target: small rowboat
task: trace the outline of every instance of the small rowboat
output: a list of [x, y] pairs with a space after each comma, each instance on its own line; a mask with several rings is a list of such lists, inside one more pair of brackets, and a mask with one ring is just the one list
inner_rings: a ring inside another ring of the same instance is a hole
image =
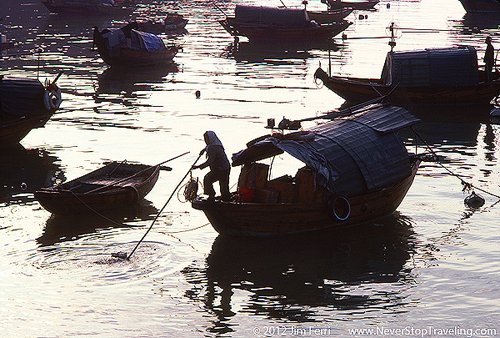
[[158, 179], [160, 169], [159, 165], [150, 166], [141, 164], [133, 164], [121, 162], [111, 162], [103, 167], [71, 181], [49, 188], [43, 188], [35, 192], [34, 196], [45, 209], [55, 214], [68, 215], [124, 208], [136, 204], [141, 200], [151, 191]]

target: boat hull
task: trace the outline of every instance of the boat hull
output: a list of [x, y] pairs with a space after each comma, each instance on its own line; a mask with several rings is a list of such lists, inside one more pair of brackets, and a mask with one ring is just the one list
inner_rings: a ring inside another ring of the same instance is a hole
[[340, 96], [350, 103], [360, 103], [375, 98], [388, 95], [387, 99], [390, 103], [406, 106], [414, 104], [419, 105], [440, 106], [438, 105], [454, 106], [487, 105], [500, 91], [500, 79], [496, 79], [490, 82], [481, 82], [475, 86], [449, 87], [436, 87], [432, 86], [418, 87], [410, 87], [387, 85], [382, 85], [378, 79], [370, 79], [350, 78], [335, 76], [329, 76], [320, 67], [315, 73], [315, 78], [320, 79], [326, 87]]
[[328, 0], [327, 1], [327, 3], [329, 8], [334, 10], [349, 7], [355, 10], [372, 10], [379, 2], [379, 0], [372, 0], [350, 1]]
[[342, 20], [350, 14], [354, 10], [351, 8], [342, 8], [337, 10], [317, 11], [307, 11], [309, 19], [315, 21], [320, 24], [325, 24], [334, 22], [338, 22]]
[[497, 0], [459, 0], [464, 8], [468, 13], [500, 13], [500, 2]]
[[141, 50], [137, 50], [126, 48], [121, 48], [119, 55], [111, 57], [104, 46], [98, 47], [99, 53], [105, 63], [112, 67], [125, 67], [129, 68], [144, 67], [149, 67], [167, 65], [172, 63], [174, 58], [178, 51], [178, 46], [170, 46], [163, 50], [150, 52]]
[[141, 200], [152, 190], [158, 179], [160, 170], [159, 166], [150, 166], [127, 164], [112, 162], [104, 167], [81, 177], [52, 188], [47, 188], [36, 191], [34, 195], [41, 205], [47, 210], [55, 214], [68, 215], [98, 212], [100, 211], [122, 209], [136, 204]]
[[193, 208], [203, 211], [214, 228], [219, 234], [238, 236], [279, 236], [323, 230], [333, 228], [341, 228], [365, 223], [392, 214], [401, 203], [412, 183], [421, 160], [416, 159], [410, 175], [395, 185], [379, 190], [361, 195], [348, 198], [351, 210], [349, 218], [343, 221], [336, 219], [333, 215], [331, 209], [326, 201], [320, 205], [246, 203], [226, 202], [219, 201], [211, 202], [201, 199], [195, 199], [192, 203]]

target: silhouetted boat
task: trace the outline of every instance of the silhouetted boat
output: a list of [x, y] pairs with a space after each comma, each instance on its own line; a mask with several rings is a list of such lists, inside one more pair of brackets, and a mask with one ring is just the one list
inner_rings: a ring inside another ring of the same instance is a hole
[[44, 86], [39, 80], [35, 79], [0, 76], [0, 147], [16, 144], [26, 136], [32, 129], [36, 128], [43, 127], [46, 123], [59, 107], [61, 103], [61, 92], [55, 83]]
[[357, 10], [370, 10], [374, 8], [379, 2], [381, 0], [346, 0], [348, 1], [340, 0], [325, 0], [329, 9], [334, 9], [332, 10], [339, 9], [348, 7]]
[[118, 5], [112, 0], [42, 0], [42, 2], [51, 13], [70, 14], [86, 15], [90, 14], [95, 15], [119, 15], [130, 14], [134, 9], [134, 7]]
[[153, 66], [171, 64], [179, 49], [177, 45], [170, 45], [166, 46], [162, 39], [156, 35], [136, 30], [138, 26], [137, 22], [133, 22], [119, 29], [105, 29], [101, 31], [96, 27], [94, 27], [93, 39], [101, 57], [109, 66], [118, 66], [131, 68], [149, 66]]
[[500, 13], [500, 0], [459, 0], [464, 8], [468, 13]]
[[92, 213], [97, 211], [127, 208], [143, 199], [153, 188], [159, 177], [160, 165], [151, 166], [121, 162], [111, 162], [103, 167], [73, 180], [53, 187], [37, 190], [34, 195], [43, 207], [53, 213], [70, 215], [80, 213]]
[[[259, 138], [247, 144], [247, 148], [233, 155], [233, 166], [243, 165], [238, 183], [238, 193], [231, 202], [212, 201], [199, 197], [192, 202], [193, 208], [203, 211], [217, 232], [224, 234], [244, 236], [260, 236], [285, 235], [347, 226], [364, 223], [393, 213], [402, 201], [413, 181], [421, 160], [416, 156], [410, 156], [401, 140], [396, 135], [397, 130], [411, 125], [419, 121], [403, 108], [377, 104], [356, 111], [351, 116], [325, 123], [301, 132], [290, 133], [286, 135], [276, 134]], [[269, 166], [257, 161], [273, 157], [284, 152], [303, 162], [306, 166], [298, 170], [294, 178], [287, 175], [268, 181]]]
[[219, 22], [229, 34], [236, 37], [241, 36], [247, 37], [251, 42], [273, 42], [292, 41], [298, 44], [311, 41], [326, 40], [333, 37], [346, 29], [351, 23], [345, 20], [321, 24], [310, 20], [305, 9], [282, 8], [249, 6], [243, 5], [235, 5], [235, 17], [229, 17]]
[[320, 24], [325, 24], [333, 22], [340, 22], [351, 13], [353, 12], [353, 9], [349, 7], [337, 9], [331, 9], [324, 11], [317, 11], [307, 10], [307, 14], [310, 20], [313, 20]]
[[158, 20], [151, 19], [149, 20], [141, 19], [137, 19], [138, 26], [138, 30], [155, 34], [176, 31], [184, 29], [188, 22], [188, 19], [185, 19], [182, 15], [175, 13], [167, 13], [162, 19]]
[[321, 68], [317, 69], [314, 76], [322, 81], [324, 85], [350, 103], [357, 103], [381, 96], [388, 96], [387, 100], [394, 104], [405, 105], [450, 105], [454, 106], [475, 105], [487, 105], [494, 97], [500, 93], [500, 74], [494, 71], [492, 80], [487, 82], [485, 70], [480, 69], [475, 48], [471, 46], [462, 46], [460, 47], [441, 48], [399, 52], [388, 52], [380, 79], [348, 77], [329, 75]]

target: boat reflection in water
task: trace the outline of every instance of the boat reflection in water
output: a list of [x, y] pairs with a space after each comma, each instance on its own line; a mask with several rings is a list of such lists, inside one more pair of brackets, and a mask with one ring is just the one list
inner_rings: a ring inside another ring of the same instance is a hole
[[10, 147], [3, 148], [0, 157], [0, 203], [25, 204], [34, 200], [33, 196], [33, 192], [43, 186], [51, 185], [53, 181], [64, 179], [64, 174], [56, 163], [59, 160], [43, 149], [25, 149], [22, 145], [18, 144]]
[[[134, 226], [133, 223], [144, 221], [152, 220], [158, 211], [151, 202], [147, 200], [143, 200], [140, 204], [132, 208], [99, 213], [90, 211], [86, 214], [80, 214], [74, 217], [70, 216], [51, 215], [47, 220], [42, 235], [36, 240], [39, 245], [43, 247], [50, 246], [67, 241], [73, 241], [92, 234], [98, 233], [102, 230], [107, 229], [129, 228]], [[98, 236], [105, 236], [103, 233]], [[113, 233], [108, 235], [112, 237]]]
[[[375, 223], [339, 231], [328, 231], [297, 236], [266, 238], [244, 238], [219, 235], [214, 242], [204, 266], [191, 265], [183, 270], [185, 277], [192, 287], [186, 291], [186, 296], [201, 304], [217, 318], [213, 331], [224, 332], [231, 331], [228, 320], [239, 311], [292, 322], [309, 322], [320, 317], [325, 307], [335, 310], [346, 311], [347, 316], [358, 310], [364, 314], [370, 308], [395, 310], [395, 306], [405, 306], [405, 300], [400, 288], [413, 282], [411, 257], [415, 249], [415, 241], [411, 218], [396, 214]], [[336, 320], [342, 319], [342, 314], [337, 311]], [[242, 297], [238, 290], [247, 292]], [[380, 291], [379, 283], [383, 284]]]

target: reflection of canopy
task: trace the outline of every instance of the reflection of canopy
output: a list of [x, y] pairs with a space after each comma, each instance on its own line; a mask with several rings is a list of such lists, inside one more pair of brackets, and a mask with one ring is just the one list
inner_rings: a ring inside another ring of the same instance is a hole
[[378, 104], [370, 106], [362, 111], [348, 117], [331, 121], [302, 132], [289, 134], [281, 137], [270, 136], [251, 145], [247, 148], [233, 155], [233, 166], [239, 165], [256, 161], [280, 154], [284, 151], [303, 162], [315, 171], [317, 183], [331, 191], [355, 194], [377, 189], [393, 184], [410, 174], [410, 167], [409, 158], [404, 145], [394, 132], [419, 121], [403, 108]]

